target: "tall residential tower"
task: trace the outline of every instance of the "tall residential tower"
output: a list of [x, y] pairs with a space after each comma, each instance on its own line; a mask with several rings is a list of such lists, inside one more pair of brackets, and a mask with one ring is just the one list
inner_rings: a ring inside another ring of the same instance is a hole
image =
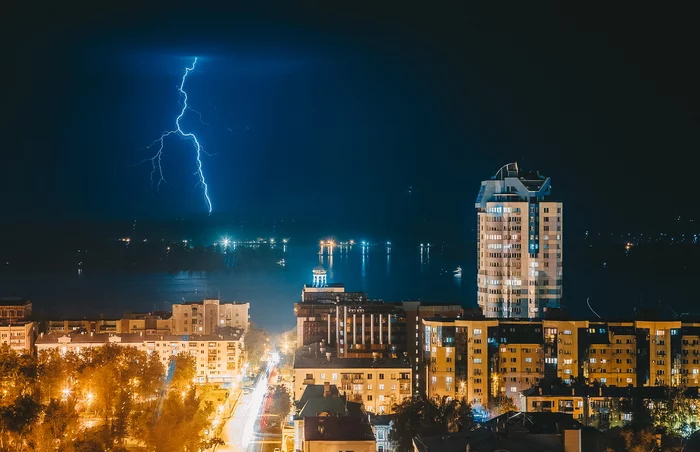
[[486, 317], [515, 318], [541, 318], [546, 308], [559, 308], [562, 295], [562, 203], [550, 200], [550, 179], [539, 174], [520, 171], [516, 162], [504, 166], [490, 179], [482, 182], [475, 206], [477, 210], [477, 271], [478, 303]]

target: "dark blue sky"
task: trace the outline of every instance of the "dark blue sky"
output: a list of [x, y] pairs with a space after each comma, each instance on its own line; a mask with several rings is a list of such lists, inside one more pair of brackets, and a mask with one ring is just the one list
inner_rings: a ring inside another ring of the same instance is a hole
[[158, 193], [150, 188], [148, 165], [132, 166], [149, 155], [141, 148], [171, 126], [177, 112], [179, 72], [197, 55], [202, 58], [186, 85], [191, 105], [202, 113], [206, 127], [190, 112], [183, 125], [196, 132], [212, 156], [203, 158], [216, 213], [276, 218], [306, 215], [317, 219], [392, 216], [400, 223], [418, 215], [433, 221], [471, 222], [479, 182], [513, 159], [553, 177], [553, 192], [567, 203], [568, 213], [584, 227], [610, 222], [613, 226], [669, 218], [695, 205], [695, 184], [684, 170], [698, 164], [697, 113], [693, 92], [698, 70], [694, 68], [690, 16], [680, 11], [618, 9], [568, 11], [557, 5], [535, 10], [503, 7], [492, 11], [450, 2], [440, 9], [420, 9], [417, 4], [347, 9], [310, 4], [294, 8], [269, 5], [263, 10], [232, 8], [217, 11], [157, 2], [137, 8], [109, 9], [103, 5], [46, 7], [41, 1], [8, 14], [16, 23], [10, 30], [6, 93], [6, 142], [1, 153], [0, 200], [8, 217], [58, 218], [173, 218], [206, 212], [200, 189], [196, 187], [192, 147], [176, 139], [168, 140], [164, 168], [169, 183]]

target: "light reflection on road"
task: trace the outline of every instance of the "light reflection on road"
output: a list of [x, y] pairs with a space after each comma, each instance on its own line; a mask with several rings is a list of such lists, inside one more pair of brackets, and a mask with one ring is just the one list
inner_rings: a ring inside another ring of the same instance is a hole
[[253, 390], [251, 394], [243, 394], [239, 400], [233, 414], [227, 421], [223, 427], [222, 434], [222, 438], [226, 444], [217, 449], [217, 451], [226, 452], [243, 452], [254, 448], [255, 444], [251, 444], [256, 438], [256, 427], [259, 423], [262, 406], [268, 389], [270, 373], [273, 367], [269, 367], [261, 372], [257, 379]]

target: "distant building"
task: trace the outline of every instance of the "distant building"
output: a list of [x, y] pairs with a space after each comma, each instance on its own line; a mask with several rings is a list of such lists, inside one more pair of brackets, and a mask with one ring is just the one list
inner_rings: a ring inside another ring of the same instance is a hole
[[151, 313], [129, 314], [127, 318], [117, 319], [70, 319], [48, 320], [41, 323], [40, 331], [48, 333], [68, 333], [72, 332], [101, 333], [128, 333], [157, 334], [172, 334], [172, 319], [170, 313], [162, 313]]
[[411, 364], [407, 358], [337, 358], [332, 351], [320, 345], [303, 347], [296, 352], [294, 363], [294, 399], [300, 398], [308, 385], [328, 384], [337, 386], [340, 393], [346, 395], [348, 401], [362, 403], [368, 413], [391, 413], [393, 404], [399, 403], [405, 398], [411, 397], [412, 391]]
[[201, 302], [190, 302], [172, 305], [172, 334], [199, 334], [208, 335], [216, 333], [217, 328], [226, 327], [242, 328], [246, 333], [249, 328], [249, 314], [250, 304], [237, 302], [221, 303], [219, 299], [205, 299]]
[[34, 349], [34, 344], [36, 336], [36, 323], [28, 321], [18, 321], [12, 322], [0, 321], [0, 344], [8, 344], [11, 349], [19, 353], [33, 353]]
[[28, 319], [32, 313], [32, 303], [27, 299], [20, 297], [0, 297], [0, 321], [14, 322], [15, 321]]
[[236, 330], [227, 335], [147, 335], [139, 333], [126, 333], [120, 334], [75, 332], [67, 334], [41, 334], [36, 341], [37, 352], [54, 349], [64, 354], [68, 352], [83, 353], [87, 348], [101, 347], [107, 344], [131, 347], [150, 353], [157, 353], [166, 370], [171, 358], [184, 352], [196, 358], [196, 371], [195, 382], [199, 383], [216, 382], [224, 383], [233, 381], [241, 372], [245, 361], [245, 351], [243, 330]]
[[317, 416], [319, 417], [306, 417], [304, 425], [303, 452], [335, 452], [340, 451], [367, 452], [376, 452], [376, 442], [370, 426], [367, 421], [359, 418], [349, 417]]
[[546, 309], [560, 307], [562, 292], [563, 233], [562, 229], [563, 203], [550, 200], [550, 179], [539, 174], [521, 171], [515, 162], [504, 166], [490, 179], [483, 181], [475, 204], [477, 211], [477, 300], [486, 317], [509, 318], [541, 318]]

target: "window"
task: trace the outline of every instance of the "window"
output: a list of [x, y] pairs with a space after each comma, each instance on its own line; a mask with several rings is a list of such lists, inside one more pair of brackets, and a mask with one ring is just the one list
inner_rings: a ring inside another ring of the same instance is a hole
[[378, 386], [379, 390], [384, 390], [384, 384], [379, 384]]
[[385, 400], [385, 396], [383, 395], [379, 395], [379, 401], [383, 401]]
[[571, 335], [572, 333], [572, 331], [570, 330], [564, 330], [563, 334], [567, 335]]
[[321, 373], [320, 375], [320, 379], [323, 380], [327, 379], [326, 378], [326, 374], [325, 373]]
[[336, 381], [338, 377], [337, 373], [333, 373], [332, 376], [332, 380], [335, 381]]
[[591, 364], [595, 364], [596, 362], [596, 358], [590, 358], [590, 360], [589, 360]]
[[480, 358], [474, 358], [474, 364], [480, 364], [482, 363], [482, 359]]
[[367, 400], [370, 401], [374, 400], [373, 399], [373, 397], [371, 394], [367, 396]]
[[379, 380], [383, 380], [384, 379], [384, 375], [385, 374], [381, 373], [379, 375]]
[[478, 335], [482, 334], [482, 330], [480, 329], [474, 329], [473, 332], [474, 335]]
[[529, 363], [532, 362], [532, 358], [528, 357], [526, 357], [525, 360], [525, 362]]
[[372, 384], [368, 384], [367, 387], [368, 390], [372, 390]]
[[600, 382], [602, 383], [606, 383], [607, 379], [603, 377], [604, 378], [600, 378]]
[[372, 375], [374, 374], [367, 374], [367, 379], [370, 380], [372, 379]]
[[517, 392], [517, 387], [513, 386], [510, 389], [511, 392], [513, 393]]

